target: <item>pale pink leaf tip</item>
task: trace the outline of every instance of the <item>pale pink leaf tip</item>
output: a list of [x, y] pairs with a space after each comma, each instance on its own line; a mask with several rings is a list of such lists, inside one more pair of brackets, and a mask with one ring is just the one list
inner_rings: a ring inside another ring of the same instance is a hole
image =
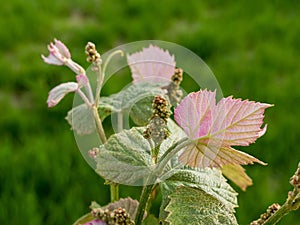
[[174, 55], [170, 55], [170, 54], [166, 49], [166, 51], [154, 45], [150, 45], [149, 47], [142, 49], [142, 51], [131, 54], [127, 54], [127, 59], [129, 67], [130, 67], [134, 83], [135, 82], [145, 81], [152, 82], [170, 82], [171, 78], [174, 73], [176, 63], [175, 62]]

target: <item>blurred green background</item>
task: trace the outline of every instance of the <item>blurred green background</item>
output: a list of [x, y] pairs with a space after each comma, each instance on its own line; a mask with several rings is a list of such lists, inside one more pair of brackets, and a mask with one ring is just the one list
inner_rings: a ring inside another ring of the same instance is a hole
[[[65, 68], [46, 65], [41, 60], [40, 54], [48, 54], [46, 46], [55, 37], [66, 43], [71, 51], [74, 59], [86, 67], [84, 48], [87, 41], [93, 41], [102, 53], [123, 43], [141, 40], [155, 39], [173, 42], [188, 48], [200, 56], [210, 67], [218, 79], [225, 96], [232, 95], [253, 100], [276, 104], [273, 108], [267, 110], [265, 122], [269, 125], [265, 136], [249, 147], [243, 149], [269, 164], [266, 168], [258, 165], [246, 167], [249, 175], [253, 178], [254, 184], [245, 193], [235, 187], [240, 194], [237, 215], [240, 224], [247, 224], [258, 217], [273, 202], [283, 203], [291, 187], [288, 181], [295, 170], [300, 158], [299, 147], [300, 131], [299, 127], [300, 99], [300, 36], [299, 1], [293, 1], [213, 1], [119, 0], [112, 1], [104, 0], [83, 1], [79, 0], [52, 1], [28, 0], [1, 1], [0, 14], [0, 110], [0, 220], [2, 224], [60, 225], [71, 224], [80, 216], [89, 211], [88, 206], [93, 199], [103, 205], [108, 202], [108, 188], [86, 163], [79, 152], [69, 126], [63, 118], [72, 105], [73, 95], [68, 96], [63, 102], [53, 109], [47, 109], [46, 100], [48, 91], [58, 83], [74, 79], [72, 72]], [[279, 223], [282, 225], [300, 224], [300, 211], [290, 214]], [[131, 187], [121, 187], [122, 197], [129, 195], [138, 199], [140, 189]], [[123, 86], [123, 82], [115, 82], [113, 86], [105, 88], [105, 94], [109, 94]], [[124, 83], [130, 79], [125, 77]]]

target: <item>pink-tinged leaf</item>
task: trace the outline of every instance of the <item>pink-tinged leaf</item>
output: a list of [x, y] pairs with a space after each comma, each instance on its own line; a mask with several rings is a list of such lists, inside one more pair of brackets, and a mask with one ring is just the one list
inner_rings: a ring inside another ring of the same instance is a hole
[[213, 92], [203, 91], [200, 90], [199, 92], [194, 92], [185, 97], [181, 102], [176, 108], [174, 113], [174, 117], [179, 126], [183, 128], [188, 137], [192, 139], [197, 139], [200, 137], [207, 136], [213, 121], [212, 118], [212, 108], [216, 103], [215, 97], [217, 93]]
[[238, 165], [229, 164], [224, 166], [221, 168], [223, 175], [224, 175], [230, 180], [233, 182], [245, 192], [247, 187], [252, 185], [252, 179], [246, 174], [245, 170], [242, 166]]
[[145, 81], [152, 82], [170, 82], [171, 78], [174, 73], [176, 64], [175, 62], [174, 55], [170, 55], [170, 54], [166, 49], [166, 51], [156, 46], [151, 45], [147, 48], [143, 48], [143, 50], [139, 52], [134, 53], [130, 55], [127, 55], [127, 60], [131, 70], [134, 83], [135, 82]]
[[235, 150], [230, 146], [245, 146], [250, 144], [265, 133], [267, 127], [261, 128], [264, 116], [264, 110], [272, 105], [245, 100], [235, 99], [231, 97], [224, 98], [216, 104], [215, 99], [215, 92], [205, 90], [192, 93], [185, 97], [175, 110], [174, 117], [176, 121], [183, 129], [190, 139], [195, 140], [194, 144], [187, 147], [180, 155], [180, 161], [188, 165], [201, 168], [208, 167], [221, 167], [227, 164], [247, 164], [255, 162], [264, 163], [245, 153]]
[[59, 103], [64, 97], [67, 93], [73, 92], [77, 90], [78, 88], [78, 84], [74, 82], [66, 82], [68, 83], [63, 83], [53, 88], [49, 93], [47, 101], [48, 107], [53, 107]]
[[261, 128], [263, 122], [264, 114], [264, 110], [272, 105], [268, 104], [250, 101], [248, 100], [234, 99], [230, 96], [231, 97], [224, 98], [218, 103], [214, 111], [213, 124], [211, 128], [210, 133], [211, 138], [221, 140], [223, 145], [230, 146], [246, 146], [254, 142], [258, 138], [264, 134], [267, 128]]
[[214, 167], [220, 168], [221, 167], [228, 164], [237, 164], [242, 165], [253, 164], [254, 162], [259, 163], [263, 165], [267, 165], [265, 163], [252, 156], [248, 154], [234, 149], [230, 147], [225, 147], [218, 145], [211, 144], [211, 143], [207, 144], [203, 144], [199, 141], [195, 141], [194, 144], [189, 145], [186, 149], [185, 148], [179, 157], [179, 160], [186, 165], [199, 168]]

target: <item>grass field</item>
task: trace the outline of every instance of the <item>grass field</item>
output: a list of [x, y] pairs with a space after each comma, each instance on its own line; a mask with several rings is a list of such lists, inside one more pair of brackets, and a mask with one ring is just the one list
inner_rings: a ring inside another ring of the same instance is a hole
[[[66, 69], [47, 65], [42, 62], [40, 55], [47, 54], [46, 44], [56, 37], [66, 43], [71, 51], [75, 60], [88, 67], [83, 50], [87, 41], [93, 41], [102, 53], [123, 43], [141, 40], [155, 39], [174, 42], [188, 48], [200, 56], [211, 68], [218, 80], [225, 96], [232, 95], [257, 101], [271, 103], [276, 106], [266, 111], [266, 120], [268, 131], [265, 136], [249, 147], [243, 149], [269, 164], [265, 167], [257, 165], [246, 167], [255, 184], [245, 192], [239, 191], [239, 205], [237, 216], [240, 224], [248, 224], [274, 202], [283, 203], [291, 187], [288, 181], [295, 170], [300, 158], [299, 146], [300, 128], [299, 116], [300, 112], [300, 21], [299, 17], [300, 2], [296, 1], [216, 1], [181, 1], [119, 0], [63, 1], [13, 0], [1, 2], [0, 13], [0, 105], [1, 111], [0, 124], [0, 221], [4, 224], [58, 225], [71, 224], [80, 216], [88, 211], [88, 206], [93, 199], [104, 205], [108, 202], [108, 188], [85, 162], [77, 148], [73, 135], [64, 119], [72, 104], [72, 96], [68, 96], [57, 108], [48, 109], [46, 103], [47, 94], [50, 88], [61, 82], [73, 79], [73, 74]], [[300, 224], [300, 211], [289, 214], [279, 225]], [[130, 195], [134, 198], [138, 198], [139, 188], [121, 187], [122, 196]], [[123, 82], [118, 82], [111, 86], [105, 86], [104, 94], [109, 94], [123, 86]], [[125, 76], [124, 83], [129, 81]]]

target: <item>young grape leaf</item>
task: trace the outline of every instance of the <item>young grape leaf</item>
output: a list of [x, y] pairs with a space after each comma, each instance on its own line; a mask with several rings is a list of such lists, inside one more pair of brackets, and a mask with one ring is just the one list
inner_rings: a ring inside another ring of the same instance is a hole
[[176, 63], [175, 62], [174, 55], [170, 55], [167, 49], [165, 52], [164, 50], [151, 44], [148, 48], [143, 48], [142, 51], [131, 54], [131, 55], [127, 54], [127, 58], [128, 64], [131, 70], [132, 76], [135, 83], [140, 81], [145, 82], [145, 81], [150, 82], [157, 83], [166, 82], [170, 82], [171, 78], [174, 73]]
[[[112, 135], [108, 140], [106, 144], [100, 146], [99, 153], [96, 158], [97, 167], [96, 172], [105, 178], [116, 183], [120, 183], [130, 185], [143, 185], [144, 180], [143, 179], [148, 177], [151, 173], [155, 171], [157, 167], [153, 162], [151, 155], [151, 146], [148, 140], [144, 138], [143, 133], [146, 129], [145, 127], [141, 127], [137, 128], [133, 128], [129, 130], [123, 130], [122, 132]], [[170, 136], [162, 143], [160, 148], [159, 157], [175, 143], [186, 136], [185, 135], [181, 128], [177, 126], [174, 120], [168, 119], [167, 127], [170, 132]], [[181, 168], [183, 166], [177, 162], [176, 157], [173, 158], [165, 170], [156, 175], [157, 180], [154, 182], [159, 182], [163, 179], [165, 180], [173, 174], [174, 166], [180, 165]]]
[[114, 112], [130, 112], [130, 116], [133, 121], [138, 125], [142, 126], [148, 123], [149, 118], [150, 118], [153, 111], [152, 108], [152, 103], [154, 96], [159, 95], [165, 95], [164, 91], [160, 88], [158, 84], [154, 83], [144, 82], [143, 83], [139, 82], [140, 83], [133, 84], [117, 93], [107, 97], [100, 97], [99, 110], [100, 114], [104, 111], [105, 117]]
[[94, 132], [96, 128], [96, 127], [93, 115], [92, 109], [86, 106], [88, 105], [85, 104], [81, 104], [71, 109], [68, 113], [65, 119], [66, 119], [71, 126], [72, 129], [77, 132], [77, 134], [81, 135], [90, 134]]
[[258, 103], [248, 100], [234, 99], [231, 97], [224, 98], [216, 104], [215, 97], [216, 93], [204, 90], [192, 93], [185, 97], [175, 110], [174, 117], [176, 121], [183, 129], [190, 138], [196, 142], [185, 149], [179, 158], [181, 162], [190, 166], [200, 168], [209, 167], [221, 167], [227, 164], [247, 164], [255, 162], [264, 163], [245, 153], [236, 150], [231, 147], [232, 145], [241, 146], [246, 146], [252, 143], [266, 132], [266, 126], [262, 129], [264, 114], [264, 110], [273, 105], [262, 103]]
[[112, 112], [116, 112], [117, 111], [114, 107], [115, 104], [113, 103], [114, 99], [114, 95], [110, 95], [112, 96], [106, 97], [104, 96], [100, 98], [100, 102], [98, 108], [98, 112], [100, 117], [102, 121], [107, 117], [111, 115]]
[[154, 95], [150, 95], [152, 96], [148, 96], [140, 100], [133, 105], [130, 112], [130, 116], [134, 123], [140, 126], [144, 126], [148, 124], [149, 122], [149, 120], [153, 113], [152, 103], [154, 98]]
[[145, 128], [133, 128], [129, 130], [123, 130], [122, 132], [112, 135], [105, 144], [99, 147], [99, 153], [95, 159], [97, 164], [96, 172], [108, 180], [113, 182], [118, 183], [129, 185], [143, 185], [143, 179], [147, 177], [151, 173], [151, 169], [153, 165], [152, 159], [150, 154], [151, 148], [149, 142], [144, 138], [142, 134]]
[[217, 199], [225, 205], [229, 210], [234, 212], [234, 208], [238, 206], [237, 203], [237, 193], [233, 189], [226, 181], [222, 174], [220, 170], [207, 168], [203, 169], [196, 169], [187, 167], [183, 167], [185, 168], [178, 169], [176, 173], [165, 181], [160, 184], [161, 189], [162, 193], [162, 204], [160, 210], [160, 219], [163, 220], [166, 218], [167, 214], [164, 209], [169, 202], [169, 197], [174, 191], [178, 187], [182, 186], [187, 187], [191, 187], [199, 189], [212, 196]]
[[235, 217], [233, 212], [226, 207], [223, 203], [214, 197], [208, 194], [202, 190], [190, 187], [178, 187], [170, 196], [170, 201], [165, 210], [169, 212], [169, 213], [165, 221], [171, 225], [180, 225], [184, 224], [195, 225], [236, 225], [238, 224]]

